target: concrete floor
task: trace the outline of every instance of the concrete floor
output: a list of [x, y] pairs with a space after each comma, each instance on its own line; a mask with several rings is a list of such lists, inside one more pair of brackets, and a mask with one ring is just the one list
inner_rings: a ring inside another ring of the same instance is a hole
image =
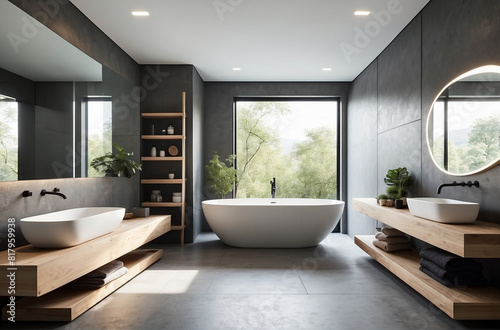
[[199, 235], [195, 243], [181, 247], [176, 245], [148, 246], [164, 248], [164, 255], [162, 259], [71, 323], [51, 323], [1, 322], [0, 329], [207, 329], [426, 329], [500, 329], [500, 321], [458, 322], [451, 319], [355, 246], [350, 237], [340, 234], [332, 234], [317, 247], [304, 249], [249, 249], [233, 248], [222, 244], [214, 234], [204, 233]]

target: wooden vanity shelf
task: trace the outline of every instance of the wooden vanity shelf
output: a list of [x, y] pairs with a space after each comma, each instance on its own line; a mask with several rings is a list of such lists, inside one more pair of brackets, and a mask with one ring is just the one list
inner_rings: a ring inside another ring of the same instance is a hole
[[372, 218], [376, 219], [413, 237], [417, 238], [442, 249], [463, 257], [478, 258], [500, 258], [500, 225], [493, 223], [477, 221], [472, 224], [446, 224], [420, 218], [412, 215], [408, 209], [396, 209], [393, 207], [384, 207], [377, 204], [375, 198], [354, 198], [352, 201], [353, 209]]
[[[75, 290], [71, 288], [69, 284], [40, 297], [27, 297], [16, 301], [16, 321], [63, 321], [67, 322], [72, 321], [96, 304], [136, 276], [162, 257], [163, 250], [145, 250], [137, 249], [119, 258], [129, 270], [126, 274], [98, 289], [92, 290]], [[3, 319], [7, 320], [9, 316], [5, 307], [2, 314]]]
[[[8, 251], [0, 251], [0, 296], [11, 296], [8, 291], [9, 285], [7, 275], [15, 268], [16, 281], [15, 296], [29, 297], [16, 301], [16, 320], [53, 320], [70, 321], [88, 309], [159, 259], [162, 254], [162, 250], [136, 250], [136, 249], [171, 230], [171, 220], [170, 215], [157, 215], [144, 218], [136, 218], [123, 221], [117, 229], [110, 233], [72, 247], [61, 249], [40, 249], [31, 245], [15, 248], [15, 265], [8, 265]], [[85, 290], [81, 291], [71, 290], [64, 286], [70, 282], [114, 260], [122, 258], [129, 269], [128, 273], [98, 290]], [[8, 316], [4, 307], [3, 318]]]
[[[373, 245], [374, 235], [360, 235], [355, 237], [355, 243], [368, 254], [452, 318], [458, 320], [500, 320], [500, 290], [491, 287], [473, 288], [449, 288], [434, 280], [419, 270], [420, 258], [417, 251], [400, 251], [392, 253], [387, 253]], [[435, 222], [413, 216], [406, 208], [402, 210], [389, 207], [378, 206], [374, 198], [354, 198], [353, 203], [353, 209], [392, 227], [402, 231], [409, 235], [453, 253], [464, 257], [483, 258], [500, 258], [500, 225], [478, 221], [472, 224], [462, 225], [452, 225]]]
[[496, 320], [500, 319], [500, 290], [491, 287], [471, 288], [450, 288], [443, 285], [436, 281], [419, 270], [419, 265], [420, 257], [416, 251], [400, 251], [391, 253], [387, 253], [373, 245], [374, 235], [361, 235], [355, 237], [355, 243], [362, 249], [377, 261], [452, 318], [456, 320]]

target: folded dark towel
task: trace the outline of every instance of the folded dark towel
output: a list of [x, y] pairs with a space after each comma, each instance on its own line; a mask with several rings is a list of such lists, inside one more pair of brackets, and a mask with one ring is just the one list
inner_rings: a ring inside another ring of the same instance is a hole
[[480, 271], [482, 270], [482, 265], [474, 260], [469, 258], [463, 258], [451, 253], [440, 249], [435, 247], [425, 248], [420, 251], [420, 257], [424, 259], [428, 260], [432, 262], [440, 267], [445, 270], [452, 271], [470, 270], [474, 269]]
[[125, 267], [121, 267], [121, 268], [104, 278], [100, 278], [94, 277], [92, 278], [83, 276], [71, 282], [71, 289], [97, 289], [118, 278], [126, 274], [129, 270]]
[[420, 259], [420, 265], [425, 268], [432, 272], [433, 274], [442, 279], [445, 279], [453, 283], [457, 277], [461, 281], [477, 281], [475, 280], [482, 281], [484, 278], [482, 272], [475, 269], [462, 270], [457, 272], [455, 271], [448, 271], [429, 261], [425, 259]]
[[118, 260], [115, 260], [110, 262], [83, 276], [81, 277], [90, 278], [105, 278], [116, 271], [125, 266], [123, 262]]
[[442, 284], [448, 287], [456, 287], [479, 286], [487, 286], [488, 284], [486, 279], [482, 275], [478, 276], [462, 277], [459, 276], [451, 278], [442, 278], [433, 273], [432, 271], [422, 265], [419, 269], [427, 275]]
[[408, 243], [409, 241], [408, 237], [406, 236], [387, 237], [384, 233], [380, 232], [378, 232], [374, 237], [381, 241], [384, 241], [390, 244], [395, 244]]
[[384, 227], [381, 229], [382, 233], [384, 233], [386, 237], [392, 237], [405, 236], [405, 233], [402, 232], [394, 228]]
[[390, 244], [386, 242], [377, 240], [373, 240], [373, 245], [387, 252], [393, 252], [403, 250], [409, 250], [411, 247], [409, 242], [405, 243], [397, 244]]

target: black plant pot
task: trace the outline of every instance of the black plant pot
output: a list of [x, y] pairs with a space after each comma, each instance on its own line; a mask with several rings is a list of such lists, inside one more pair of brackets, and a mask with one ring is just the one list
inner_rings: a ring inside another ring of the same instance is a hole
[[403, 209], [407, 207], [404, 204], [403, 200], [399, 199], [398, 199], [394, 201], [395, 205], [395, 208], [398, 209]]

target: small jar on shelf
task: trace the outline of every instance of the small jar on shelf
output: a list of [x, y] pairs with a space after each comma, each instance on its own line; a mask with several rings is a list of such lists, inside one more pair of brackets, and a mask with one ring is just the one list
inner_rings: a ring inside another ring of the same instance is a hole
[[162, 202], [162, 198], [160, 190], [153, 190], [151, 196], [151, 202]]

